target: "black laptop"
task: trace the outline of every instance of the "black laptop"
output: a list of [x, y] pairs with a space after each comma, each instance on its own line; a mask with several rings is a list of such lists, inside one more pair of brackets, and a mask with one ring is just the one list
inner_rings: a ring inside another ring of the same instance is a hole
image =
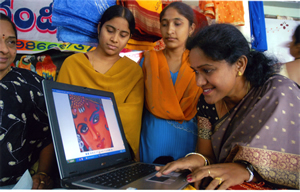
[[47, 109], [54, 146], [61, 182], [63, 188], [105, 189], [183, 189], [187, 184], [186, 178], [187, 172], [180, 173], [174, 172], [168, 175], [159, 178], [155, 177], [155, 170], [154, 165], [134, 161], [125, 137], [116, 102], [113, 93], [89, 88], [60, 83], [48, 80], [43, 80], [43, 86]]

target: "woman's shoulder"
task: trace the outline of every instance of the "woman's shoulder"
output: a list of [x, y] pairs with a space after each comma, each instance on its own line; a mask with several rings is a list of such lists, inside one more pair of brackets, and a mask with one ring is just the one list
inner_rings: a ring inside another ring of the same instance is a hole
[[292, 89], [289, 87], [294, 87], [299, 90], [300, 89], [299, 85], [292, 80], [287, 77], [284, 76], [280, 74], [276, 74], [269, 78], [264, 84], [264, 86], [266, 86], [275, 90], [276, 89]]
[[138, 63], [134, 61], [126, 56], [122, 57], [120, 60], [120, 62], [125, 63], [127, 67], [131, 68], [131, 70], [136, 71], [142, 74], [143, 73], [141, 68]]
[[14, 82], [14, 83], [19, 85], [23, 89], [28, 89], [40, 91], [42, 90], [42, 82], [44, 79], [43, 77], [32, 71], [26, 69], [14, 67], [11, 72], [11, 76], [9, 77], [10, 81], [8, 82]]
[[81, 59], [85, 57], [86, 58], [85, 54], [83, 53], [75, 53], [71, 55], [66, 58], [65, 61], [74, 60], [76, 60]]
[[30, 79], [34, 79], [39, 80], [36, 82], [39, 82], [43, 80], [44, 78], [36, 73], [37, 72], [29, 71], [31, 70], [16, 67], [12, 67], [12, 73], [13, 71], [14, 75], [16, 75], [18, 79], [23, 79], [23, 78], [27, 80]]
[[283, 99], [283, 100], [290, 99], [295, 99], [297, 96], [299, 100], [300, 88], [300, 86], [296, 83], [290, 79], [286, 77], [279, 74], [276, 74], [268, 79], [264, 84], [264, 85], [258, 88], [256, 92], [259, 93], [260, 97], [262, 97], [266, 95], [271, 98], [276, 98], [280, 100]]

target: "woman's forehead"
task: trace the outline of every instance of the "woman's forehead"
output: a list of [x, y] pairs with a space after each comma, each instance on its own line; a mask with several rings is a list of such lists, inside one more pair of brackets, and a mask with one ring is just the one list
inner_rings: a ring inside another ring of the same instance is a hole
[[15, 33], [13, 28], [10, 22], [5, 20], [0, 20], [0, 35], [2, 36], [3, 34], [7, 36], [15, 36]]
[[129, 26], [128, 22], [125, 18], [119, 17], [114, 17], [114, 18], [110, 20], [105, 22], [104, 25], [106, 26], [110, 26], [116, 29], [121, 31], [125, 31], [129, 32], [130, 30], [129, 31]]

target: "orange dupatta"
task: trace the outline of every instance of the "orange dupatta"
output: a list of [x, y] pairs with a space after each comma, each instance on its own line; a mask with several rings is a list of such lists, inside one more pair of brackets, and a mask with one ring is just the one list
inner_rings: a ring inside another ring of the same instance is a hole
[[189, 51], [187, 50], [183, 53], [182, 58], [182, 63], [176, 80], [175, 87], [173, 84], [169, 68], [167, 61], [162, 51], [156, 51], [146, 51], [144, 54], [145, 59], [144, 60], [143, 68], [145, 80], [145, 104], [147, 109], [155, 116], [159, 118], [165, 119], [178, 120], [176, 121], [186, 120], [186, 121], [190, 120], [195, 116], [197, 111], [196, 108], [199, 97], [202, 92], [202, 89], [196, 85], [195, 75], [193, 71], [190, 67], [190, 64], [188, 60]]

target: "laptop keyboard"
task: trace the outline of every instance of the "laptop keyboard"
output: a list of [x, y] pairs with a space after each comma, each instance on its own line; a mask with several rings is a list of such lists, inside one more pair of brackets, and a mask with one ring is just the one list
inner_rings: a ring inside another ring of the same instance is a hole
[[103, 186], [115, 188], [119, 188], [132, 182], [138, 179], [156, 171], [154, 165], [152, 165], [139, 163], [124, 168], [118, 169], [114, 171], [85, 180], [85, 182], [101, 185]]

